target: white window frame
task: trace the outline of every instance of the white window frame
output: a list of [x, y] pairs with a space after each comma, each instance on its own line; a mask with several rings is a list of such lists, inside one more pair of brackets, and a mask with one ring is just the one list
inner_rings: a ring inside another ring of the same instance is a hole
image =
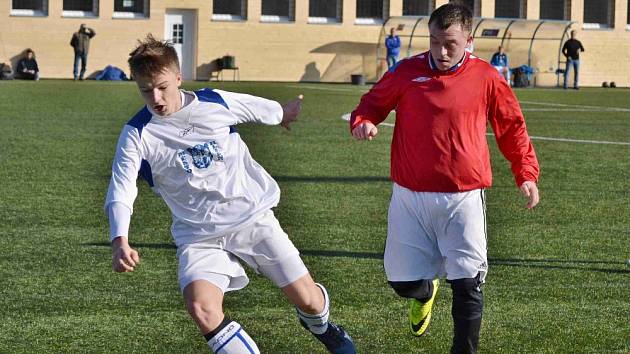
[[[383, 11], [382, 9], [383, 16], [380, 18], [373, 18], [357, 17], [355, 20], [355, 24], [358, 25], [381, 25], [385, 22], [385, 18], [389, 18], [389, 0], [383, 0]], [[353, 0], [355, 1], [355, 7], [357, 6], [356, 1], [357, 0]]]
[[[286, 16], [272, 15], [264, 15], [261, 13], [260, 22], [265, 23], [291, 23], [295, 22], [295, 0], [289, 0], [289, 14], [293, 14], [293, 17]], [[262, 0], [261, 1], [261, 11], [262, 13]]]
[[[241, 0], [241, 13], [240, 15], [230, 14], [225, 14], [215, 13], [213, 9], [213, 13], [211, 16], [211, 20], [214, 21], [242, 21], [246, 20], [246, 18], [247, 0]], [[235, 1], [237, 0], [233, 0], [231, 1]]]
[[92, 11], [84, 11], [66, 10], [62, 10], [62, 16], [64, 17], [77, 18], [98, 18], [99, 0], [91, 0], [93, 1], [92, 5]]
[[150, 17], [149, 0], [143, 0], [143, 12], [132, 12], [114, 11], [112, 15], [112, 18], [117, 19], [145, 19]]
[[[26, 9], [15, 9], [11, 8], [10, 14], [12, 16], [36, 17], [44, 17], [48, 16], [48, 0], [43, 0], [42, 3], [42, 9], [40, 10]], [[11, 6], [12, 8], [12, 0], [11, 2]]]
[[[307, 23], [312, 24], [330, 24], [341, 23], [342, 21], [342, 14], [343, 0], [336, 0], [336, 17], [313, 17], [309, 16], [307, 22]], [[309, 0], [312, 1], [318, 1], [316, 0]]]

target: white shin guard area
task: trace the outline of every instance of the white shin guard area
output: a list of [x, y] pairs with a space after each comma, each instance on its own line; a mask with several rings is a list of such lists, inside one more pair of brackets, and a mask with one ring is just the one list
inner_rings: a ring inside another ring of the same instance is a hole
[[208, 344], [214, 353], [219, 354], [260, 354], [258, 347], [252, 339], [237, 322], [232, 321], [227, 325], [218, 333], [208, 341]]

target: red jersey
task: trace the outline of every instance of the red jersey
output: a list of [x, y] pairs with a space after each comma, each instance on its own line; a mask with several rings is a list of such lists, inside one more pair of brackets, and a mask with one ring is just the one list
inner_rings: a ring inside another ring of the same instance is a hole
[[401, 61], [363, 96], [359, 105], [352, 113], [350, 123], [351, 130], [365, 120], [377, 125], [385, 119], [391, 110], [396, 109], [396, 118], [391, 153], [391, 177], [394, 182], [413, 191], [438, 192], [461, 192], [491, 186], [492, 180], [489, 151], [486, 137], [487, 123], [491, 125], [500, 150], [510, 163], [518, 187], [525, 181], [538, 181], [539, 167], [536, 155], [527, 132], [525, 122], [516, 97], [504, 78], [488, 63], [467, 52], [459, 66], [449, 71], [439, 71], [432, 64], [429, 51]]

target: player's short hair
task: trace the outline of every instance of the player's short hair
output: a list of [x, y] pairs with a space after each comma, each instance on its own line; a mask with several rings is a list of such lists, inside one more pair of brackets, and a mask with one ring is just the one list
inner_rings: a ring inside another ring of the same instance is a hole
[[452, 2], [441, 6], [431, 13], [428, 24], [431, 25], [433, 22], [439, 29], [444, 30], [448, 29], [450, 26], [459, 24], [465, 32], [472, 32], [472, 22], [473, 18], [472, 11], [466, 6], [458, 2]]
[[179, 61], [177, 53], [172, 44], [166, 41], [161, 41], [154, 38], [152, 34], [148, 34], [144, 40], [141, 40], [129, 55], [128, 61], [132, 77], [150, 77], [169, 69], [176, 73], [179, 73]]

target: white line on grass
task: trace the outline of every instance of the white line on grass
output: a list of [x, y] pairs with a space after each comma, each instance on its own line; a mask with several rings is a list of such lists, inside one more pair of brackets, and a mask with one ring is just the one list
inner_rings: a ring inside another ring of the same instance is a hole
[[614, 107], [595, 106], [585, 105], [566, 104], [556, 103], [541, 102], [531, 101], [518, 101], [522, 104], [527, 104], [547, 106], [558, 107], [565, 107], [578, 109], [591, 110], [611, 111], [630, 112], [630, 108]]
[[[588, 112], [604, 111], [623, 112], [630, 112], [630, 108], [616, 107], [593, 106], [587, 105], [564, 104], [558, 103], [541, 102], [531, 101], [518, 101], [522, 104], [540, 105], [554, 107], [567, 107], [563, 109], [535, 108], [522, 108], [523, 111], [545, 111]], [[326, 91], [347, 92], [351, 93], [354, 92], [367, 92], [369, 88], [363, 88], [359, 87], [353, 88], [345, 88], [341, 87], [337, 88], [329, 87], [323, 87], [315, 85], [301, 84], [295, 84], [293, 85], [286, 85], [286, 87]]]
[[[346, 120], [344, 121], [349, 121], [351, 116], [351, 114], [349, 113], [345, 114], [344, 113], [341, 117], [341, 119]], [[388, 123], [382, 122], [384, 123], [380, 123], [379, 126], [385, 126], [394, 127], [394, 124]]]
[[295, 84], [293, 85], [287, 85], [285, 86], [291, 88], [319, 90], [324, 91], [349, 92], [347, 93], [366, 92], [367, 92], [368, 89], [363, 88], [359, 89], [353, 88], [343, 88], [341, 87], [337, 88], [327, 87], [322, 87], [314, 85]]
[[[521, 110], [524, 112], [603, 112], [602, 110], [598, 109], [591, 109], [569, 108], [523, 108], [522, 106]], [[612, 112], [614, 111], [608, 110], [604, 112]]]
[[[621, 145], [630, 146], [630, 142], [613, 142], [609, 141], [587, 140], [578, 139], [558, 138], [549, 137], [529, 136], [533, 140], [544, 140], [548, 141], [571, 142], [575, 143], [596, 144]], [[350, 120], [350, 113], [341, 115], [341, 119], [348, 121]], [[387, 123], [381, 123], [379, 125], [394, 127], [394, 124]], [[486, 136], [495, 136], [491, 133], [487, 133]]]

